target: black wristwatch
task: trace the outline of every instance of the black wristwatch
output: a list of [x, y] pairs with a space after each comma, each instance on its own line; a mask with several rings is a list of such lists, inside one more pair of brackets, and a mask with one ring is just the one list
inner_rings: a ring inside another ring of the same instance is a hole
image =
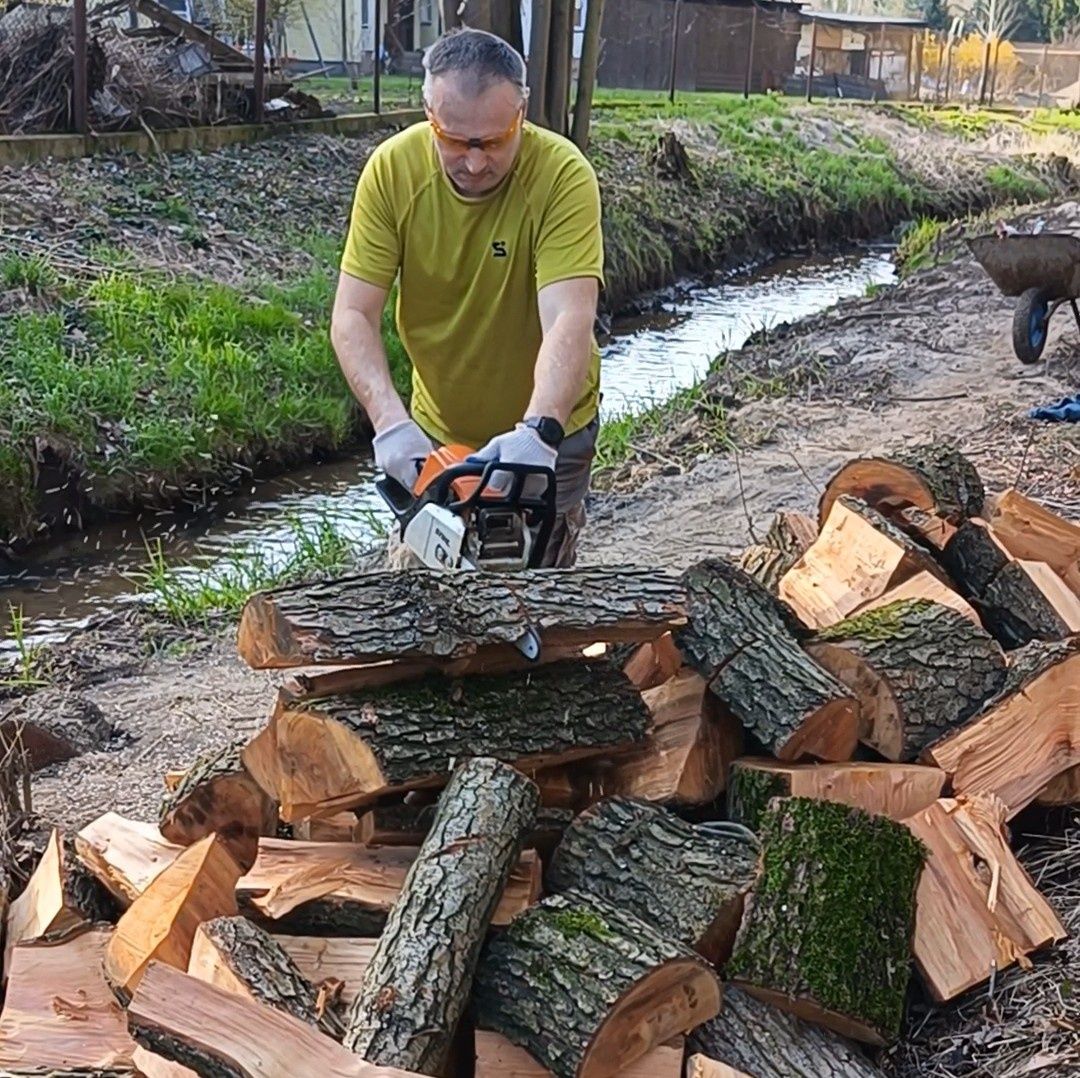
[[547, 416], [525, 418], [524, 422], [525, 426], [536, 430], [541, 440], [547, 445], [553, 448], [559, 448], [565, 437], [565, 432], [561, 423], [553, 417]]

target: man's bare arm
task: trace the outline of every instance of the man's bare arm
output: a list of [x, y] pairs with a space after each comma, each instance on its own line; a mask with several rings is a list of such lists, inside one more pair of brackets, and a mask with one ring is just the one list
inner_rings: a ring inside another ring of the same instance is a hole
[[565, 425], [582, 394], [592, 357], [592, 337], [599, 292], [598, 281], [592, 277], [581, 277], [555, 282], [538, 291], [538, 303], [543, 336], [534, 371], [534, 388], [525, 416], [553, 416]]

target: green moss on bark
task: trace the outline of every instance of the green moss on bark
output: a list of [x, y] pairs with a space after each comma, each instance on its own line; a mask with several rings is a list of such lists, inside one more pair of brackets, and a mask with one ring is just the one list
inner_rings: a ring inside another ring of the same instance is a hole
[[762, 817], [771, 799], [785, 795], [789, 790], [781, 777], [775, 773], [752, 767], [742, 767], [737, 764], [731, 768], [727, 798], [728, 815], [731, 820], [742, 824], [756, 833], [759, 829]]

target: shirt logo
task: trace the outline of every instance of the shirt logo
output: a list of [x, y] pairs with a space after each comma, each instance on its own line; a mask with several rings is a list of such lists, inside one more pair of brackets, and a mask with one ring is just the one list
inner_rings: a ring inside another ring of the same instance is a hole
[[493, 241], [492, 246], [493, 257], [498, 258], [505, 258], [508, 254], [505, 241]]

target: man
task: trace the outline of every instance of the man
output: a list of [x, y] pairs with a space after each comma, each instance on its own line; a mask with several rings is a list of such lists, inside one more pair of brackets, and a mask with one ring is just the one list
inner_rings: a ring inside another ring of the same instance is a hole
[[[573, 143], [524, 121], [527, 99], [524, 59], [495, 35], [467, 29], [447, 33], [425, 53], [424, 101], [427, 121], [402, 131], [377, 147], [359, 177], [330, 330], [335, 350], [348, 383], [375, 427], [375, 464], [410, 489], [434, 443], [460, 443], [476, 449], [475, 458], [555, 468], [558, 517], [543, 564], [573, 565], [598, 426], [599, 354], [592, 334], [603, 267], [599, 190], [594, 171]], [[413, 365], [411, 416], [393, 387], [379, 330], [387, 292], [398, 281], [397, 327]]]

